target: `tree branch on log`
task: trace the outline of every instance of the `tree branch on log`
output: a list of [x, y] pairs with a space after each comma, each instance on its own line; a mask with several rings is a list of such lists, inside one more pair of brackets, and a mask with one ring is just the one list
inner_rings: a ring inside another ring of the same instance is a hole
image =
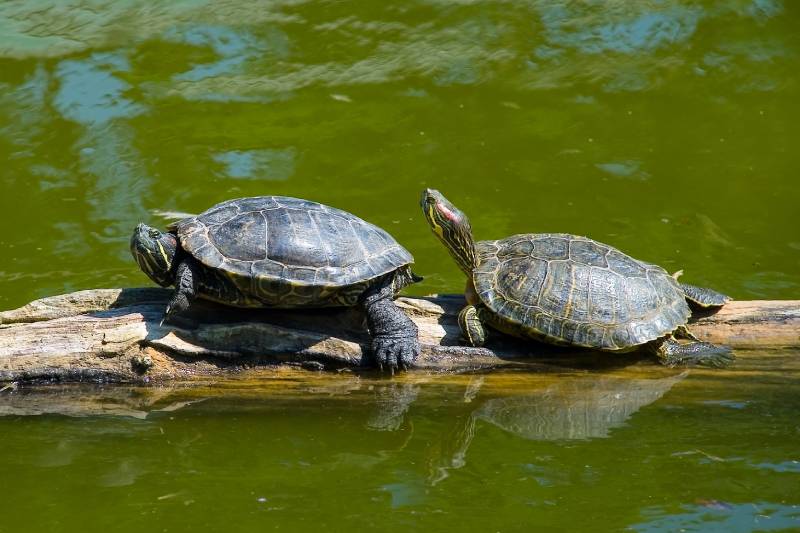
[[[129, 381], [181, 379], [220, 374], [245, 368], [282, 363], [321, 369], [366, 367], [368, 342], [363, 315], [356, 309], [300, 310], [243, 310], [202, 302], [193, 307], [192, 318], [201, 324], [194, 330], [159, 324], [171, 290], [155, 288], [86, 290], [37, 300], [15, 310], [0, 312], [0, 381], [65, 380]], [[457, 315], [464, 304], [463, 296], [447, 295], [427, 298], [398, 298], [397, 303], [417, 324], [423, 349], [417, 367], [430, 370], [461, 371], [513, 366], [539, 371], [558, 371], [569, 365], [621, 365], [647, 357], [642, 354], [620, 356], [581, 350], [567, 350], [495, 335], [484, 349], [461, 346]], [[739, 350], [800, 347], [800, 301], [732, 301], [719, 311], [695, 318], [690, 327], [699, 338]]]

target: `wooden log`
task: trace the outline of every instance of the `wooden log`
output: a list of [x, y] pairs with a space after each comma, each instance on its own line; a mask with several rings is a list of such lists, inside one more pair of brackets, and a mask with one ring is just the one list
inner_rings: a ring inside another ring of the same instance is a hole
[[[15, 310], [0, 312], [0, 380], [135, 381], [189, 379], [199, 376], [217, 375], [246, 368], [283, 364], [302, 366], [312, 369], [364, 368], [369, 364], [364, 316], [356, 309], [291, 311], [281, 310], [241, 310], [203, 302], [193, 308], [192, 318], [200, 324], [195, 330], [159, 324], [170, 290], [155, 288], [86, 290], [37, 300]], [[611, 355], [582, 350], [567, 350], [496, 335], [485, 348], [461, 347], [456, 315], [464, 304], [463, 296], [449, 295], [424, 298], [398, 298], [397, 303], [418, 324], [423, 351], [417, 363], [422, 370], [463, 371], [501, 367], [521, 367], [538, 371], [560, 371], [569, 366], [587, 367], [628, 365], [649, 357], [643, 354]], [[719, 311], [694, 318], [691, 328], [698, 337], [739, 350], [800, 347], [800, 301], [733, 301]]]

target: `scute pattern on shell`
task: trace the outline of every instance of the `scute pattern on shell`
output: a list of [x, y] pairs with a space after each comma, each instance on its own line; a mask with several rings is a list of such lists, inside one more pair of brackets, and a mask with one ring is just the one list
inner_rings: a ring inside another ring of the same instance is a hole
[[363, 291], [365, 282], [375, 279], [413, 262], [412, 256], [385, 231], [347, 212], [307, 200], [276, 196], [265, 196], [225, 201], [199, 215], [179, 221], [175, 226], [182, 248], [206, 267], [216, 271], [233, 281], [242, 293], [270, 304], [300, 305], [315, 302], [323, 305], [330, 298], [332, 304], [350, 304], [353, 298], [347, 293]]
[[614, 248], [583, 237], [566, 234], [520, 234], [496, 241], [477, 242], [478, 266], [473, 273], [473, 282], [479, 298], [495, 314], [499, 326], [506, 326], [531, 337], [558, 344], [566, 344], [608, 350], [623, 350], [651, 341], [668, 334], [687, 321], [690, 311], [683, 292], [676, 280], [660, 267], [636, 260]]

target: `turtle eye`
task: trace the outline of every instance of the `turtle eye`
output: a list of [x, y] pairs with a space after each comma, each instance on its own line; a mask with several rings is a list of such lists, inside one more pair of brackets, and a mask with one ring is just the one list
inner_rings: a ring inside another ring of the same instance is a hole
[[159, 238], [160, 234], [161, 233], [157, 230], [153, 228], [152, 228], [148, 230], [149, 237], [155, 239]]

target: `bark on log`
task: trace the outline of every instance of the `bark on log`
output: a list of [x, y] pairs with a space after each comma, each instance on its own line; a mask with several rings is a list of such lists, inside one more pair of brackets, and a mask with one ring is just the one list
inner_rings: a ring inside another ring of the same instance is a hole
[[[0, 381], [57, 380], [137, 381], [178, 379], [214, 375], [256, 366], [287, 364], [330, 369], [368, 366], [364, 317], [357, 309], [293, 311], [277, 310], [241, 310], [205, 303], [195, 306], [192, 317], [201, 324], [194, 330], [159, 324], [170, 290], [154, 288], [88, 290], [40, 299], [15, 310], [0, 312]], [[540, 371], [561, 371], [566, 366], [586, 367], [624, 365], [649, 356], [641, 354], [619, 356], [580, 350], [568, 350], [496, 336], [485, 349], [460, 346], [456, 315], [464, 304], [463, 296], [447, 295], [427, 298], [400, 298], [397, 302], [419, 327], [423, 352], [418, 362], [419, 369], [459, 371], [511, 366]], [[733, 301], [717, 312], [694, 318], [691, 329], [700, 338], [741, 350], [800, 347], [800, 300], [788, 301]]]

